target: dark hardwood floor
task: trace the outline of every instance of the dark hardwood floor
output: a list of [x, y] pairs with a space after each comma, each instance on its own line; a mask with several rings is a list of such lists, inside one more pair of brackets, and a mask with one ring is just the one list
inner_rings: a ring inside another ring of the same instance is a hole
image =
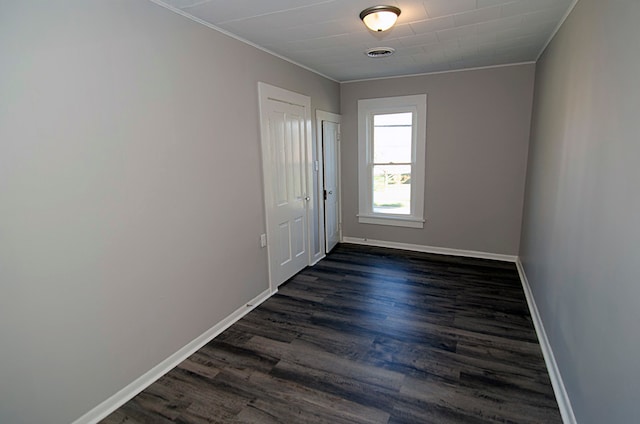
[[313, 267], [308, 268], [280, 287], [279, 292], [103, 421], [107, 423], [489, 423], [562, 423], [561, 419], [515, 266], [509, 263], [341, 244], [328, 257]]

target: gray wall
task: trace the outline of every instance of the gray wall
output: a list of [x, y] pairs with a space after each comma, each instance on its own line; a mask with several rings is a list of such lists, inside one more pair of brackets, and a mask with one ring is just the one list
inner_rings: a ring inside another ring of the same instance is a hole
[[[341, 85], [342, 136], [343, 236], [512, 255], [518, 253], [533, 89], [534, 64], [489, 69], [349, 83]], [[425, 205], [425, 229], [416, 229], [357, 223], [358, 195], [357, 103], [359, 99], [416, 94], [428, 94], [427, 118]]]
[[339, 85], [241, 43], [144, 0], [68, 0], [57, 2], [0, 2], [0, 423], [68, 423], [85, 413], [268, 288], [266, 250], [259, 247], [259, 235], [265, 231], [259, 135], [257, 81], [263, 81], [312, 96], [313, 108], [339, 112]]
[[640, 391], [640, 264], [640, 226], [637, 221], [640, 216], [640, 173], [638, 162], [640, 155], [640, 58], [638, 54], [640, 3], [636, 0], [580, 0], [538, 64], [521, 247], [520, 255], [578, 421], [583, 424], [640, 422], [638, 395]]

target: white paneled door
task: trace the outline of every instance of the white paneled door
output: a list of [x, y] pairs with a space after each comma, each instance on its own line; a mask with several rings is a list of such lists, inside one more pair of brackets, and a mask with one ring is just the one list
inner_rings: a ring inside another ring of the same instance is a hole
[[324, 200], [326, 243], [326, 253], [330, 252], [337, 244], [340, 240], [339, 219], [339, 198], [338, 166], [339, 138], [340, 124], [331, 121], [323, 120], [322, 125], [323, 159], [324, 169]]
[[[308, 212], [310, 197], [308, 186], [309, 149], [307, 108], [294, 93], [260, 84], [263, 158], [267, 220], [268, 253], [271, 285], [273, 290], [309, 264], [309, 245]], [[286, 97], [288, 92], [294, 97]], [[262, 89], [267, 87], [266, 93]]]

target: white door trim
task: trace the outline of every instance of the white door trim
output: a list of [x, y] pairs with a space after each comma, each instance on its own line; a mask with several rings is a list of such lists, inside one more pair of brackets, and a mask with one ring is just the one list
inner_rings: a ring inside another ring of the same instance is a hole
[[311, 254], [312, 226], [310, 218], [315, 207], [314, 202], [312, 178], [312, 136], [311, 103], [310, 97], [258, 81], [260, 125], [262, 161], [263, 171], [263, 199], [265, 207], [265, 225], [267, 237], [267, 249], [269, 269], [269, 284], [271, 293], [275, 293], [280, 282], [273, 282], [271, 264], [271, 244], [274, 240], [272, 231], [269, 227], [269, 208], [268, 195], [271, 189], [269, 185], [270, 177], [270, 167], [265, 164], [268, 139], [268, 127], [263, 117], [268, 100], [272, 100], [304, 107], [306, 158], [306, 174], [305, 178], [306, 194], [310, 199], [306, 204], [307, 240], [307, 264], [309, 265], [312, 259]]
[[[323, 142], [322, 129], [322, 122], [327, 121], [341, 124], [341, 115], [316, 109], [316, 144], [319, 167], [317, 188], [320, 201], [318, 202], [320, 222], [321, 227], [319, 230], [319, 242], [325, 252], [326, 250], [326, 233], [324, 215], [324, 202], [323, 198], [324, 182]], [[340, 240], [342, 242], [342, 204], [341, 197], [338, 201], [338, 208], [339, 212], [338, 221]], [[341, 156], [339, 147], [337, 153], [338, 167], [337, 184], [341, 189]], [[339, 136], [338, 145], [341, 146], [341, 140]], [[340, 194], [343, 192], [340, 189]]]

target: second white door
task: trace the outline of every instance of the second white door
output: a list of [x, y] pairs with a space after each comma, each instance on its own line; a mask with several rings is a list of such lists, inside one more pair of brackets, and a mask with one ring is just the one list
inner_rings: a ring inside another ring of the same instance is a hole
[[325, 120], [322, 123], [323, 160], [324, 168], [324, 199], [326, 246], [326, 253], [330, 252], [338, 243], [340, 239], [339, 216], [339, 201], [340, 197], [339, 190], [338, 172], [339, 160], [338, 161], [340, 124]]

